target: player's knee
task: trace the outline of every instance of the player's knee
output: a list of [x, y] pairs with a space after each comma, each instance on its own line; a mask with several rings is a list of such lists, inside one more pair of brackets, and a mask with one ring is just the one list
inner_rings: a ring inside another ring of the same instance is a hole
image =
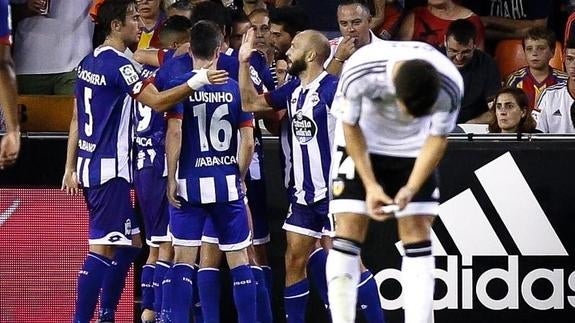
[[285, 258], [286, 270], [299, 270], [297, 269], [303, 270], [303, 268], [305, 268], [307, 261], [308, 256], [302, 252], [297, 250], [292, 249], [288, 249], [285, 254]]

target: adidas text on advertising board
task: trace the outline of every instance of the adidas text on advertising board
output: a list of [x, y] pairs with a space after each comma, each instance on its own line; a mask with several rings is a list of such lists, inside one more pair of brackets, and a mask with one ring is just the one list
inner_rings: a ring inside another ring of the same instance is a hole
[[[521, 254], [510, 256], [471, 190], [465, 190], [442, 204], [439, 217], [450, 237], [438, 236], [432, 231], [434, 254], [441, 264], [435, 269], [436, 285], [441, 295], [436, 294], [434, 309], [473, 309], [479, 306], [492, 310], [518, 310], [530, 308], [535, 310], [562, 309], [575, 309], [575, 273], [573, 265], [569, 265], [569, 255], [546, 216], [510, 153], [506, 153], [477, 170], [475, 174], [506, 229]], [[379, 286], [389, 280], [400, 282], [400, 269], [387, 268], [374, 275]], [[389, 297], [379, 294], [383, 309], [392, 310], [401, 308], [403, 304], [400, 294]], [[460, 253], [447, 253], [440, 241], [451, 238]], [[506, 198], [505, 192], [512, 192], [523, 199]], [[398, 249], [402, 254], [403, 248], [398, 243]]]

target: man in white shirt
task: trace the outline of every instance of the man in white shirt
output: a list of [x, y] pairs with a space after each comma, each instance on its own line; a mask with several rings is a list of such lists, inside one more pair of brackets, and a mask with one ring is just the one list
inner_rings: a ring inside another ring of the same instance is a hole
[[340, 76], [344, 62], [358, 49], [365, 45], [382, 40], [375, 35], [370, 29], [371, 17], [370, 11], [364, 2], [356, 0], [344, 0], [340, 2], [337, 11], [337, 16], [339, 28], [342, 35], [343, 36], [330, 40], [331, 53], [330, 57], [326, 62], [324, 66], [327, 72], [333, 75]]

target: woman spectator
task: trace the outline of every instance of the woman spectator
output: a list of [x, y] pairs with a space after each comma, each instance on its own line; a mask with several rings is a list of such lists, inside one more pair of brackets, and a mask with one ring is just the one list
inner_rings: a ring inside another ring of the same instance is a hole
[[489, 133], [536, 133], [541, 131], [536, 130], [536, 122], [532, 115], [529, 106], [529, 99], [523, 90], [519, 88], [507, 87], [503, 87], [495, 96], [493, 106], [491, 110], [492, 120], [488, 127]]
[[437, 48], [442, 47], [445, 40], [445, 34], [450, 23], [459, 19], [467, 19], [475, 25], [477, 32], [477, 36], [476, 41], [479, 49], [484, 50], [484, 29], [479, 16], [478, 16], [470, 10], [457, 4], [452, 0], [428, 0], [427, 6], [417, 7], [407, 14], [400, 27], [398, 34], [398, 40], [412, 40], [425, 42]]

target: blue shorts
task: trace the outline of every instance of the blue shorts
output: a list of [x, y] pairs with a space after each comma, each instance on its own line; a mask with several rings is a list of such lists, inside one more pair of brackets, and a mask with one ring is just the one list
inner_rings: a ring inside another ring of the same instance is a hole
[[314, 237], [319, 239], [323, 235], [331, 235], [334, 230], [333, 224], [328, 213], [329, 202], [327, 198], [310, 205], [303, 205], [292, 202], [289, 207], [288, 214], [283, 226], [284, 230], [293, 232], [308, 236]]
[[245, 206], [242, 199], [230, 202], [222, 203], [200, 204], [191, 204], [179, 197], [181, 204], [181, 208], [177, 209], [172, 206], [169, 207], [170, 215], [170, 229], [172, 236], [174, 245], [181, 246], [200, 246], [206, 218], [211, 217], [219, 242], [219, 248], [223, 251], [235, 251], [243, 249], [247, 247], [251, 244], [251, 234], [248, 223]]
[[139, 233], [136, 221], [134, 210], [132, 206], [130, 194], [130, 185], [124, 178], [114, 178], [101, 185], [94, 187], [84, 188], [83, 192], [87, 206], [89, 215], [89, 244], [94, 245], [132, 245], [131, 235]]
[[267, 213], [267, 205], [265, 181], [263, 180], [246, 180], [247, 193], [248, 203], [251, 214], [253, 230], [253, 245], [260, 245], [270, 242], [270, 234]]
[[137, 199], [143, 218], [146, 237], [146, 241], [149, 246], [157, 247], [157, 243], [166, 242], [171, 241], [168, 230], [169, 221], [168, 202], [166, 194], [167, 179], [156, 169], [152, 167], [147, 167], [134, 172], [134, 182]]

